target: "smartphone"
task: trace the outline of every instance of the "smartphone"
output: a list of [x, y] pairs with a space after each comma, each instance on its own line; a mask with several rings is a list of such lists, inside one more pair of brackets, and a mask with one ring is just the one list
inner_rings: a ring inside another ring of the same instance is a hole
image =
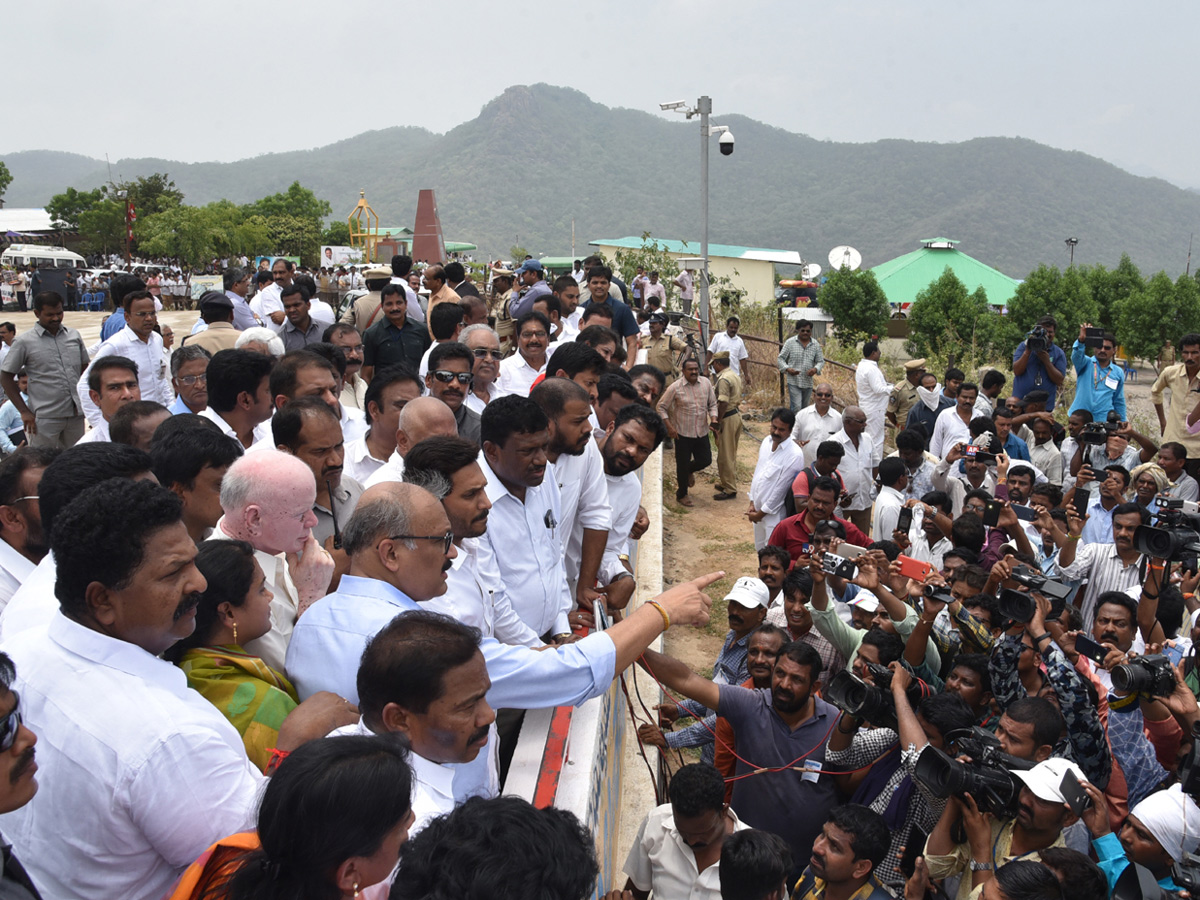
[[911, 507], [904, 507], [899, 511], [896, 526], [896, 530], [906, 534], [910, 531], [913, 518], [913, 511]]
[[1089, 490], [1085, 485], [1084, 487], [1076, 486], [1075, 493], [1072, 502], [1078, 515], [1082, 517], [1087, 514], [1087, 510], [1090, 504], [1090, 494]]
[[843, 542], [838, 546], [838, 555], [846, 559], [855, 559], [867, 552], [866, 548], [861, 547]]
[[1067, 804], [1075, 815], [1079, 816], [1091, 806], [1091, 799], [1076, 776], [1073, 770], [1067, 769], [1061, 781], [1060, 790]]
[[1076, 651], [1081, 655], [1101, 665], [1109, 652], [1109, 650], [1088, 636], [1080, 634], [1076, 639], [1075, 646]]
[[1103, 344], [1104, 329], [1100, 328], [1086, 328], [1084, 346], [1087, 348], [1100, 348]]
[[987, 501], [983, 517], [983, 525], [990, 527], [995, 527], [998, 525], [999, 517], [1004, 505], [1002, 501], [996, 500]]
[[897, 559], [900, 573], [906, 577], [919, 582], [924, 582], [933, 571], [933, 566], [928, 563], [919, 561], [901, 554]]
[[1031, 522], [1036, 521], [1037, 517], [1037, 513], [1032, 507], [1016, 504], [1010, 504], [1010, 506], [1020, 520]]
[[916, 858], [923, 855], [925, 846], [929, 835], [916, 824], [910, 826], [903, 852], [899, 861], [899, 868], [906, 879], [911, 878], [915, 871]]

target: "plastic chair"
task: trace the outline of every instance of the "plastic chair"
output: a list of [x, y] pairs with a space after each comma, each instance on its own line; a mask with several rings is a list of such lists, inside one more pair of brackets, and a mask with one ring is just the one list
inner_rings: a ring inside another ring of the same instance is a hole
[[1138, 373], [1137, 369], [1133, 367], [1131, 360], [1126, 359], [1121, 361], [1123, 365], [1123, 370], [1126, 382], [1137, 382], [1138, 378]]

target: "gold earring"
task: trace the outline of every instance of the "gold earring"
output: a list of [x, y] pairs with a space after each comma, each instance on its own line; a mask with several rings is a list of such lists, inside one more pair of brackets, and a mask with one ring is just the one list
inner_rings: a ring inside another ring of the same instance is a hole
[[239, 644], [238, 637], [238, 631], [236, 621], [232, 623], [233, 637], [233, 642], [235, 645]]
[[356, 881], [353, 885], [353, 895], [356, 899], [359, 895], [359, 886]]

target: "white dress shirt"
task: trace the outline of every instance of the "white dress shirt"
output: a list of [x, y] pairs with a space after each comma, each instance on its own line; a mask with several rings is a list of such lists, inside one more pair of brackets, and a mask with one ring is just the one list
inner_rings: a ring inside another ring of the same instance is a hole
[[348, 442], [365, 437], [366, 433], [369, 429], [365, 414], [362, 410], [343, 404], [339, 404], [341, 409], [340, 423], [344, 441]]
[[876, 361], [863, 359], [856, 364], [855, 379], [859, 406], [866, 415], [867, 422], [866, 429], [873, 439], [880, 457], [882, 458], [887, 405], [893, 386], [888, 383]]
[[[674, 822], [672, 805], [668, 803], [653, 809], [642, 822], [622, 869], [639, 891], [652, 892], [655, 897], [676, 900], [721, 900], [719, 864], [711, 865], [698, 872], [695, 852], [687, 844], [677, 830]], [[745, 830], [750, 827], [739, 820], [733, 810], [729, 809], [728, 814], [733, 820], [734, 832]]]
[[399, 482], [403, 481], [404, 465], [404, 459], [399, 455], [398, 450], [394, 450], [385, 463], [376, 469], [363, 484], [364, 489], [369, 489], [377, 484], [389, 482]]
[[458, 546], [458, 554], [451, 562], [451, 568], [447, 573], [447, 593], [423, 603], [422, 608], [443, 614], [479, 629], [484, 636], [494, 638], [501, 643], [517, 646], [540, 647], [544, 645], [539, 636], [515, 614], [505, 590], [493, 588], [500, 580], [496, 571], [485, 577], [479, 568], [478, 538], [465, 538]]
[[0, 614], [2, 614], [8, 603], [24, 581], [35, 571], [36, 564], [23, 555], [15, 548], [5, 541], [0, 540]]
[[866, 432], [860, 435], [857, 448], [843, 429], [830, 438], [844, 447], [844, 455], [838, 467], [846, 492], [851, 495], [851, 501], [842, 509], [849, 511], [870, 509], [874, 495], [874, 482], [873, 469], [879, 465], [881, 458], [879, 451]]
[[734, 373], [741, 376], [741, 360], [748, 358], [748, 352], [743, 338], [739, 335], [731, 338], [725, 330], [713, 335], [707, 350], [714, 354], [724, 351], [730, 352], [730, 366]]
[[102, 418], [100, 422], [96, 424], [79, 439], [76, 444], [83, 444], [97, 442], [111, 442], [108, 422]]
[[[472, 390], [467, 393], [465, 401], [466, 407], [480, 415], [482, 415], [487, 406]], [[494, 382], [488, 385], [488, 389], [489, 403], [504, 394], [499, 390], [498, 386]]]
[[270, 314], [274, 312], [285, 312], [281, 298], [281, 289], [277, 284], [273, 283], [260, 291], [248, 302], [252, 312], [257, 315], [264, 325], [277, 333], [281, 332], [287, 321], [285, 317], [282, 324], [276, 325], [270, 318]]
[[821, 442], [829, 440], [842, 429], [842, 414], [831, 406], [825, 416], [821, 416], [817, 411], [816, 405], [812, 404], [797, 413], [791, 437], [798, 443], [803, 442], [804, 465], [812, 465], [815, 461], [818, 447]]
[[127, 324], [122, 330], [114, 334], [100, 345], [92, 362], [79, 378], [76, 388], [85, 415], [93, 427], [103, 420], [99, 407], [91, 399], [88, 386], [88, 375], [97, 359], [114, 355], [126, 357], [136, 363], [138, 368], [137, 376], [142, 400], [157, 402], [169, 407], [175, 398], [170, 383], [169, 371], [164, 355], [162, 338], [153, 331], [146, 342], [141, 341]]
[[885, 540], [892, 541], [892, 532], [895, 530], [900, 509], [904, 507], [905, 499], [904, 494], [889, 486], [884, 485], [880, 489], [874, 505], [871, 536], [875, 541]]
[[[753, 523], [756, 551], [766, 545], [775, 526], [781, 521], [786, 497], [796, 476], [805, 466], [806, 453], [793, 439], [785, 439], [775, 448], [772, 437], [768, 436], [761, 443], [749, 493], [750, 502], [757, 511], [766, 514], [761, 521]], [[814, 449], [817, 445], [815, 441], [810, 444]], [[812, 405], [804, 410], [815, 409]]]
[[[273, 593], [270, 608], [272, 627], [265, 635], [244, 645], [246, 651], [261, 658], [271, 667], [280, 672], [285, 672], [286, 654], [293, 630], [298, 617], [299, 601], [298, 592], [290, 575], [285, 554], [273, 555], [255, 548], [254, 555], [265, 575], [266, 585]], [[234, 540], [224, 529], [222, 516], [209, 538], [213, 540]]]
[[930, 443], [929, 452], [943, 460], [951, 448], [958, 443], [970, 443], [969, 423], [963, 421], [956, 405], [944, 409], [937, 417]]
[[34, 629], [2, 647], [16, 662], [17, 674], [13, 689], [20, 693], [23, 721], [38, 735], [39, 792], [32, 802], [0, 818], [0, 825], [44, 897], [160, 900], [183, 870], [217, 839], [253, 827], [262, 776], [248, 760], [240, 734], [214, 706], [188, 687], [183, 670], [131, 644], [94, 631], [58, 614], [46, 629]]
[[371, 455], [365, 436], [345, 442], [344, 451], [343, 474], [350, 477], [365, 487], [373, 474], [386, 464], [386, 460], [380, 460]]
[[546, 366], [536, 369], [529, 365], [519, 352], [506, 358], [500, 362], [497, 386], [502, 394], [516, 394], [527, 398], [537, 377], [545, 372]]
[[[257, 446], [261, 444], [268, 448], [275, 447], [269, 419], [255, 426], [252, 433], [252, 442], [251, 447]], [[225, 435], [234, 439], [241, 447], [241, 442], [234, 428], [227, 423], [212, 407], [208, 406], [198, 414], [215, 423]]]
[[526, 488], [524, 502], [518, 500], [498, 478], [481, 453], [481, 467], [487, 479], [487, 494], [492, 503], [487, 530], [479, 544], [480, 570], [486, 574], [493, 564], [510, 596], [517, 615], [539, 635], [569, 633], [568, 615], [573, 605], [567, 582], [562, 551], [563, 529], [560, 496], [554, 472], [549, 464], [542, 485]]
[[618, 557], [630, 554], [631, 533], [639, 509], [642, 493], [642, 482], [635, 471], [621, 476], [604, 475], [610, 502], [612, 521], [599, 574], [601, 584], [608, 584], [621, 573], [629, 571]]
[[560, 524], [563, 536], [565, 570], [571, 585], [576, 585], [580, 574], [583, 535], [584, 529], [608, 532], [613, 523], [602, 458], [597, 443], [593, 440], [589, 440], [583, 453], [577, 457], [562, 453], [547, 471], [546, 478], [554, 477], [559, 489], [561, 509]]

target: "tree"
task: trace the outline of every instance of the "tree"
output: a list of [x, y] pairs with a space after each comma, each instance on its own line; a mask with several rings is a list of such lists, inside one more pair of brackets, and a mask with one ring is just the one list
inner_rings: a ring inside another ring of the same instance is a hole
[[294, 181], [285, 193], [277, 193], [254, 202], [243, 207], [243, 212], [247, 215], [261, 215], [269, 219], [274, 216], [288, 216], [311, 220], [316, 223], [319, 237], [320, 227], [319, 223], [327, 216], [331, 214], [332, 208], [328, 201], [317, 198], [314, 192], [302, 186], [298, 181]]
[[1122, 254], [1119, 264], [1115, 269], [1110, 271], [1101, 265], [1082, 268], [1082, 274], [1090, 289], [1097, 306], [1098, 313], [1094, 323], [1108, 331], [1115, 331], [1117, 326], [1117, 309], [1124, 300], [1135, 291], [1144, 287], [1144, 281], [1138, 269], [1132, 262], [1128, 254]]
[[124, 246], [126, 225], [124, 203], [106, 198], [79, 214], [77, 229], [83, 241], [84, 249], [90, 252], [102, 252], [106, 254], [122, 250]]
[[4, 162], [0, 160], [0, 198], [2, 198], [13, 179], [12, 175]]
[[63, 193], [54, 195], [46, 206], [46, 211], [51, 214], [53, 228], [63, 231], [79, 231], [79, 219], [82, 213], [92, 209], [106, 198], [106, 189], [102, 187], [86, 192], [81, 192], [71, 186]]
[[654, 270], [659, 273], [659, 282], [670, 285], [679, 273], [678, 260], [651, 238], [651, 233], [647, 231], [642, 233], [642, 247], [634, 249], [621, 248], [616, 251], [613, 267], [617, 274], [627, 285], [631, 285], [638, 266], [644, 266], [647, 274]]
[[219, 253], [218, 246], [223, 240], [216, 211], [206, 208], [180, 206], [138, 220], [136, 228], [139, 252], [149, 256], [161, 256], [182, 260], [194, 268], [200, 268]]
[[839, 339], [843, 344], [852, 344], [871, 336], [885, 333], [891, 310], [886, 297], [872, 272], [868, 270], [852, 271], [845, 266], [831, 273], [819, 292], [817, 301], [821, 309], [833, 316]]
[[1193, 279], [1183, 276], [1173, 283], [1165, 272], [1158, 272], [1140, 289], [1135, 291], [1123, 300], [1117, 311], [1117, 335], [1127, 357], [1156, 361], [1164, 345], [1173, 342], [1186, 333], [1200, 331], [1200, 286]]
[[1018, 287], [1008, 306], [1009, 341], [1015, 345], [1021, 341], [1041, 316], [1049, 314], [1054, 316], [1058, 323], [1056, 341], [1069, 347], [1083, 322], [1099, 323], [1100, 319], [1099, 310], [1087, 281], [1077, 267], [1070, 268], [1064, 273], [1052, 266], [1040, 264]]
[[909, 310], [908, 319], [910, 336], [907, 349], [914, 356], [961, 356], [970, 349], [991, 350], [999, 339], [1002, 329], [998, 314], [990, 308], [985, 290], [981, 286], [971, 294], [950, 267], [946, 267], [940, 277], [918, 293]]
[[141, 218], [182, 206], [184, 196], [165, 173], [155, 173], [149, 176], [138, 177], [135, 181], [119, 183], [116, 187], [117, 196], [122, 191], [126, 192], [128, 200], [133, 202], [137, 216]]
[[348, 223], [342, 220], [335, 220], [328, 225], [322, 233], [320, 241], [322, 245], [345, 246], [350, 246], [350, 231]]
[[319, 256], [319, 240], [321, 231], [318, 220], [294, 215], [275, 215], [265, 218], [273, 248], [281, 255], [299, 257], [302, 265], [317, 265]]
[[515, 267], [521, 265], [526, 256], [530, 255], [528, 250], [524, 247], [519, 245], [513, 245], [510, 249], [510, 258]]

